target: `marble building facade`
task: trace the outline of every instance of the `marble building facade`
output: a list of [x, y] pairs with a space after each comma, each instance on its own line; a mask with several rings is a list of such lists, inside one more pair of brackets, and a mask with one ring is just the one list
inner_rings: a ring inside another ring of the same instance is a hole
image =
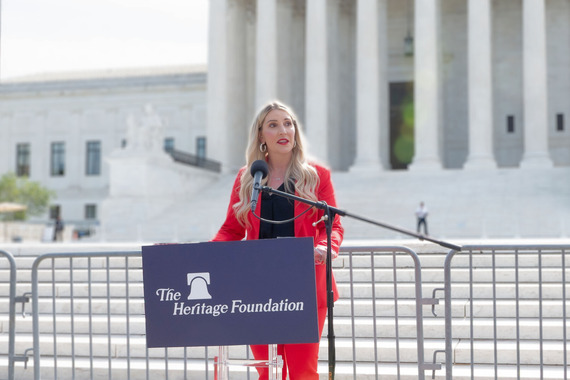
[[[570, 99], [570, 2], [566, 0], [239, 0], [215, 0], [211, 2], [208, 100], [208, 143], [213, 156], [232, 171], [242, 160], [247, 128], [256, 109], [268, 99], [277, 98], [291, 105], [300, 116], [316, 156], [327, 161], [335, 170], [439, 169], [570, 166]], [[413, 36], [413, 55], [406, 55], [405, 37]], [[406, 102], [413, 102], [413, 126], [409, 126]]]
[[[0, 83], [0, 173], [20, 170], [22, 156], [30, 177], [58, 192], [53, 205], [60, 208], [64, 220], [97, 224], [113, 187], [108, 158], [125, 144], [129, 114], [140, 114], [147, 103], [165, 120], [164, 137], [179, 150], [192, 154], [201, 154], [222, 164], [222, 183], [244, 163], [244, 151], [251, 120], [258, 107], [269, 99], [278, 98], [292, 106], [304, 126], [313, 155], [329, 163], [339, 179], [339, 198], [356, 190], [350, 187], [352, 174], [403, 172], [410, 176], [429, 171], [473, 173], [483, 181], [492, 181], [480, 173], [535, 168], [546, 171], [570, 168], [570, 0], [211, 0], [208, 68], [173, 67], [148, 70], [66, 74], [56, 77], [32, 77]], [[160, 214], [160, 223], [167, 226], [179, 208], [173, 203], [145, 217], [148, 230], [156, 230], [153, 219]], [[53, 157], [62, 160], [62, 147], [65, 167], [61, 175], [54, 166]], [[188, 224], [187, 213], [176, 217], [181, 227]], [[220, 189], [210, 201], [217, 202], [227, 194]], [[145, 191], [138, 188], [138, 199], [148, 198]], [[201, 236], [207, 239], [217, 221]], [[99, 158], [99, 168], [91, 166], [94, 156]], [[200, 219], [196, 230], [210, 222]], [[406, 37], [412, 37], [413, 45], [406, 44]], [[196, 236], [194, 230], [184, 236]]]
[[197, 154], [198, 142], [206, 137], [206, 106], [205, 102], [206, 74], [204, 67], [175, 67], [154, 69], [71, 73], [24, 78], [4, 83], [0, 86], [0, 149], [2, 156], [0, 163], [0, 173], [13, 172], [24, 175], [55, 191], [57, 195], [51, 206], [57, 208], [66, 222], [76, 224], [97, 224], [101, 219], [101, 204], [110, 195], [110, 174], [108, 156], [128, 145], [128, 121], [130, 117], [139, 118], [144, 112], [144, 107], [150, 104], [164, 120], [163, 136], [164, 142], [174, 148], [192, 154]]

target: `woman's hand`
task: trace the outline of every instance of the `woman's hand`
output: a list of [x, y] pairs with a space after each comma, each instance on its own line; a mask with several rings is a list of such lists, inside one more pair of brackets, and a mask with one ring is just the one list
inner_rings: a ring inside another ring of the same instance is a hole
[[[315, 264], [320, 265], [320, 264], [324, 264], [326, 262], [327, 254], [327, 247], [324, 245], [317, 245], [314, 249], [314, 256]], [[333, 260], [337, 258], [338, 256], [338, 251], [337, 253], [333, 247], [331, 250], [332, 258]]]
[[327, 251], [327, 247], [325, 246], [319, 245], [314, 248], [314, 256], [315, 264], [319, 265], [325, 263], [326, 261]]

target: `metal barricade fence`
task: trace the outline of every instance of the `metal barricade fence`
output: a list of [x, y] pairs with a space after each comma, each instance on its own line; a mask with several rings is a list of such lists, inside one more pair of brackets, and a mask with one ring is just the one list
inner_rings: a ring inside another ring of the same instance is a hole
[[[213, 360], [218, 350], [211, 348], [184, 348], [146, 349], [144, 316], [141, 252], [53, 253], [39, 256], [33, 263], [32, 276], [34, 379], [91, 379], [95, 378], [142, 379], [173, 378], [208, 379], [214, 375]], [[422, 298], [421, 267], [417, 254], [406, 247], [342, 247], [334, 269], [341, 298], [334, 306], [337, 355], [337, 379], [374, 378], [378, 379], [425, 378], [424, 372], [439, 366], [424, 363], [423, 321], [422, 306], [436, 304], [435, 300]], [[327, 359], [326, 326], [321, 341], [320, 368], [325, 374]], [[230, 357], [235, 359], [250, 358], [247, 347], [239, 346], [230, 348]], [[232, 379], [257, 378], [254, 370], [232, 371]]]
[[[404, 247], [384, 247], [341, 247], [341, 252], [336, 264], [335, 274], [341, 298], [335, 305], [335, 323], [336, 335], [346, 339], [351, 351], [350, 355], [337, 355], [337, 359], [344, 360], [347, 367], [352, 367], [352, 378], [399, 379], [403, 378], [425, 380], [425, 371], [439, 369], [440, 365], [425, 363], [425, 356], [423, 321], [423, 305], [434, 305], [438, 303], [434, 298], [423, 298], [422, 293], [421, 265], [418, 255], [411, 249]], [[343, 318], [350, 328], [342, 329]], [[348, 302], [349, 310], [342, 307]], [[321, 346], [325, 340], [323, 335]], [[342, 373], [350, 372], [336, 370]], [[337, 267], [344, 264], [343, 268]]]
[[[114, 379], [213, 379], [213, 360], [218, 350], [211, 347], [157, 348], [146, 348], [141, 251], [125, 252], [49, 253], [37, 257], [32, 266], [32, 298], [34, 379], [93, 379], [97, 378]], [[229, 354], [240, 355], [244, 347]]]
[[8, 355], [8, 380], [14, 380], [15, 356], [15, 332], [16, 286], [16, 264], [14, 258], [9, 252], [0, 249], [0, 257], [6, 258], [8, 263], [9, 282], [8, 311], [8, 347], [7, 351]]
[[[440, 320], [423, 315], [422, 305], [436, 305], [437, 299], [422, 297], [422, 270], [416, 253], [404, 247], [343, 247], [334, 267], [341, 298], [335, 305], [335, 327], [337, 339], [337, 378], [424, 379], [424, 371], [439, 368], [424, 362], [424, 358], [437, 353], [445, 345], [447, 379], [535, 378], [540, 379], [568, 379], [567, 275], [570, 246], [540, 245], [510, 245], [506, 246], [465, 246], [462, 252], [451, 251], [446, 257], [444, 265], [445, 331]], [[213, 357], [218, 350], [210, 348], [146, 349], [145, 338], [141, 252], [68, 253], [43, 255], [35, 259], [32, 270], [34, 362], [34, 378], [52, 379], [135, 378], [194, 378], [207, 379], [213, 376]], [[7, 256], [10, 266], [10, 315], [15, 317], [15, 264], [11, 255], [0, 250], [0, 256]], [[13, 379], [14, 360], [14, 320], [10, 317], [9, 380]], [[326, 373], [327, 341], [325, 335], [321, 341], [320, 369]], [[247, 347], [231, 347], [230, 358], [250, 358]], [[441, 264], [439, 259], [428, 272], [438, 286]], [[231, 378], [257, 378], [248, 369]], [[424, 323], [430, 326], [427, 347], [424, 338]]]
[[568, 379], [567, 307], [568, 303], [567, 295], [570, 246], [542, 245], [504, 245], [496, 246], [486, 245], [476, 246], [464, 246], [461, 252], [451, 251], [446, 257], [444, 267], [445, 285], [446, 379], [548, 379]]

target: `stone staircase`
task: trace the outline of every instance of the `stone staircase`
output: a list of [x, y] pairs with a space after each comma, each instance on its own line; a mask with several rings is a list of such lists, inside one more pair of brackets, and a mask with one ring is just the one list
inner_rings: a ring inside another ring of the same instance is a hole
[[[145, 328], [141, 258], [82, 259], [61, 259], [41, 265], [39, 293], [41, 371], [42, 379], [122, 379], [133, 378], [206, 379], [204, 357], [214, 359], [218, 348], [191, 348], [147, 349], [144, 336]], [[515, 272], [512, 252], [496, 255], [494, 272], [487, 255], [473, 255], [472, 264], [475, 270], [470, 273], [468, 256], [457, 256], [452, 267], [453, 379], [471, 379], [471, 345], [472, 341], [475, 379], [494, 379], [496, 349], [498, 379], [516, 379], [518, 373], [525, 379], [562, 379], [565, 375], [563, 341], [565, 328], [562, 278], [570, 273], [561, 269], [561, 254], [545, 255], [540, 264], [542, 268], [541, 287], [537, 270], [537, 256], [522, 257]], [[380, 379], [418, 379], [414, 262], [406, 255], [376, 254], [372, 273], [370, 255], [363, 248], [350, 257], [345, 252], [333, 263], [341, 298], [335, 305], [336, 379], [352, 379], [355, 367], [358, 379], [375, 379], [377, 370]], [[31, 266], [38, 254], [50, 252], [136, 251], [141, 247], [131, 244], [117, 245], [45, 244], [33, 246], [15, 245], [3, 247], [14, 255], [17, 263], [17, 296], [31, 291]], [[446, 252], [431, 244], [402, 241], [397, 244], [411, 247], [420, 255], [423, 298], [431, 298], [433, 290], [444, 286], [444, 261]], [[442, 291], [436, 293], [441, 303], [433, 307], [423, 305], [424, 362], [431, 362], [435, 350], [445, 350], [444, 300]], [[0, 257], [0, 379], [6, 379], [8, 360], [8, 263]], [[26, 317], [21, 316], [21, 303], [17, 307], [15, 355], [20, 356], [33, 345], [31, 307], [29, 302], [25, 305]], [[319, 371], [322, 379], [327, 378], [328, 345], [326, 325], [321, 343]], [[16, 364], [16, 379], [33, 379], [33, 360], [30, 356], [26, 369], [21, 361]], [[247, 379], [249, 374], [242, 368], [232, 368], [230, 379]], [[230, 358], [246, 358], [245, 347], [230, 347]], [[435, 373], [435, 379], [445, 379], [445, 365]], [[517, 288], [513, 283], [518, 279], [519, 300], [515, 300]], [[437, 354], [437, 362], [444, 363], [444, 354]], [[207, 378], [214, 379], [211, 367]], [[56, 294], [57, 303], [52, 301], [51, 294]], [[426, 379], [431, 377], [431, 371], [426, 371]], [[566, 310], [570, 310], [570, 303], [566, 300]], [[257, 379], [253, 371], [249, 378]], [[57, 356], [57, 370], [53, 367]], [[495, 328], [493, 314], [498, 322]], [[75, 285], [69, 286], [71, 277]], [[355, 316], [352, 324], [352, 309]]]
[[[570, 237], [570, 167], [565, 167], [537, 170], [503, 169], [487, 171], [452, 170], [430, 171], [387, 171], [368, 173], [332, 172], [338, 207], [352, 214], [411, 230], [416, 229], [416, 219], [414, 213], [420, 201], [424, 201], [429, 211], [428, 222], [430, 234], [439, 239], [557, 239]], [[145, 236], [147, 240], [164, 242], [193, 241], [207, 241], [213, 237], [224, 221], [235, 173], [221, 175], [196, 191], [185, 193], [180, 197], [164, 196], [154, 201], [163, 205], [145, 216], [141, 214], [141, 199], [124, 198], [122, 202], [132, 202], [130, 206], [113, 209], [113, 218], [102, 219], [102, 228], [90, 238], [93, 242], [106, 241], [136, 241]], [[376, 240], [382, 239], [399, 240], [406, 238], [401, 233], [377, 227], [346, 216], [342, 221], [346, 238]], [[537, 216], [545, 215], [537, 224]], [[196, 176], [195, 183], [202, 177]]]

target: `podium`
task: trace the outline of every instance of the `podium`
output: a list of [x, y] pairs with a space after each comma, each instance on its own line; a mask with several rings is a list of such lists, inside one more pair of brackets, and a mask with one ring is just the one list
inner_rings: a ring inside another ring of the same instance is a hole
[[[143, 246], [142, 253], [147, 347], [219, 346], [219, 354], [215, 364], [218, 379], [227, 379], [229, 365], [265, 366], [269, 368], [271, 378], [277, 378], [283, 363], [276, 349], [276, 344], [301, 343], [315, 343], [319, 341], [315, 274], [312, 238], [280, 238], [260, 240]], [[228, 359], [228, 345], [260, 345], [269, 344], [269, 360], [232, 360]]]

